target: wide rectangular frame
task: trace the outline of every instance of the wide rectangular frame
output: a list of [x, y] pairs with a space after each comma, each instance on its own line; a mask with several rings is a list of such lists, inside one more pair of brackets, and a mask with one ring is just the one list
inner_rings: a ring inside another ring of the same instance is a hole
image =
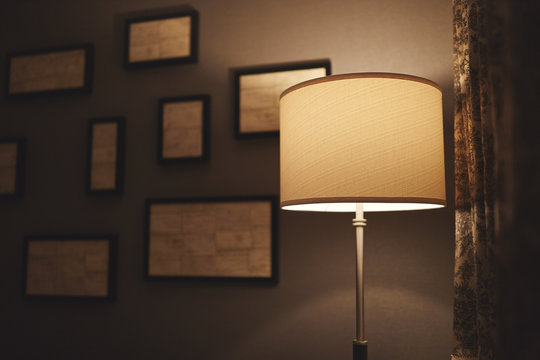
[[[94, 234], [78, 235], [28, 235], [24, 237], [23, 246], [22, 279], [22, 294], [25, 298], [35, 300], [64, 301], [62, 300], [79, 301], [114, 301], [116, 297], [117, 267], [118, 247], [118, 236], [115, 234]], [[109, 256], [107, 282], [107, 296], [89, 296], [65, 295], [27, 294], [27, 280], [28, 274], [27, 270], [29, 245], [31, 241], [70, 241], [105, 240], [109, 242], [108, 252]]]
[[25, 176], [26, 160], [26, 153], [27, 141], [26, 137], [7, 137], [5, 138], [0, 138], [0, 144], [11, 143], [16, 143], [17, 145], [16, 165], [15, 172], [15, 191], [12, 193], [0, 193], [0, 199], [5, 198], [19, 197], [23, 197], [24, 193]]
[[[199, 14], [197, 10], [192, 9], [190, 10], [176, 11], [169, 13], [154, 15], [150, 15], [128, 19], [125, 21], [124, 34], [124, 67], [127, 69], [136, 69], [153, 67], [158, 66], [174, 65], [194, 63], [198, 63], [199, 35]], [[182, 57], [168, 58], [144, 61], [130, 62], [129, 57], [129, 49], [131, 28], [129, 27], [133, 24], [152, 21], [170, 19], [180, 17], [191, 17], [190, 28], [190, 55]]]
[[[177, 97], [168, 97], [159, 99], [159, 107], [158, 111], [159, 115], [158, 120], [158, 137], [157, 160], [161, 163], [172, 163], [195, 162], [201, 161], [205, 162], [209, 160], [210, 152], [210, 96], [206, 94], [200, 95], [193, 95]], [[189, 157], [167, 158], [163, 157], [164, 126], [164, 114], [163, 110], [165, 105], [170, 103], [187, 102], [191, 101], [201, 101], [203, 105], [202, 122], [202, 155], [197, 157]]]
[[[89, 43], [83, 43], [81, 44], [71, 45], [60, 47], [54, 47], [35, 50], [28, 50], [10, 53], [7, 55], [6, 68], [5, 96], [9, 100], [15, 100], [32, 98], [44, 96], [65, 94], [84, 93], [92, 92], [93, 80], [94, 58], [94, 45]], [[13, 58], [25, 56], [40, 55], [51, 53], [72, 51], [75, 50], [85, 50], [84, 78], [82, 87], [70, 88], [64, 88], [45, 90], [33, 91], [18, 93], [10, 93], [11, 69], [11, 63]]]
[[[278, 218], [279, 204], [278, 197], [273, 195], [263, 195], [265, 196], [209, 197], [162, 198], [151, 199], [147, 199], [145, 203], [145, 246], [144, 275], [146, 279], [172, 280], [193, 281], [243, 282], [277, 283], [279, 279], [278, 246]], [[270, 247], [271, 253], [271, 257], [270, 261], [271, 267], [271, 275], [268, 277], [253, 277], [211, 276], [171, 276], [151, 275], [149, 271], [150, 245], [150, 214], [151, 206], [155, 204], [195, 203], [232, 202], [250, 202], [269, 201], [271, 209], [271, 221], [270, 225], [271, 237], [271, 243]]]
[[287, 63], [267, 65], [257, 66], [235, 69], [233, 69], [234, 85], [234, 110], [235, 122], [234, 129], [236, 139], [249, 138], [256, 138], [272, 136], [279, 136], [279, 130], [258, 132], [241, 132], [240, 119], [241, 114], [240, 101], [240, 78], [245, 75], [263, 74], [299, 70], [303, 70], [321, 68], [325, 68], [326, 76], [331, 75], [331, 65], [330, 60], [325, 59], [323, 60], [317, 60], [291, 63]]
[[[118, 116], [117, 117], [95, 118], [89, 119], [88, 124], [87, 156], [87, 165], [86, 192], [89, 194], [107, 194], [120, 193], [123, 191], [124, 175], [125, 149], [125, 118]], [[103, 124], [106, 123], [117, 123], [117, 135], [116, 142], [117, 146], [116, 150], [115, 187], [114, 189], [101, 189], [95, 190], [91, 188], [92, 155], [92, 149], [94, 129], [94, 125], [99, 124]]]

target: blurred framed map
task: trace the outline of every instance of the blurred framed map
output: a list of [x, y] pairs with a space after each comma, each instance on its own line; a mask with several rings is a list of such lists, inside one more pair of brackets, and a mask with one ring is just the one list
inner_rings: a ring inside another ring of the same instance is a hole
[[52, 48], [19, 52], [8, 54], [7, 67], [6, 95], [9, 100], [34, 97], [42, 95], [88, 92], [92, 91], [93, 61], [94, 46], [90, 44], [83, 44], [57, 48]]
[[128, 19], [125, 25], [125, 43], [124, 66], [129, 69], [163, 65], [168, 65], [188, 63], [196, 63], [198, 59], [198, 13], [195, 9], [179, 12]]
[[279, 98], [281, 93], [288, 88], [298, 83], [320, 77], [330, 75], [330, 61], [324, 60], [290, 64], [273, 65], [240, 69], [234, 70], [235, 116], [235, 133], [237, 138], [271, 135], [277, 135], [279, 131]]
[[159, 100], [158, 161], [162, 162], [207, 161], [209, 158], [209, 129], [210, 107], [210, 97], [207, 95], [195, 95], [189, 96], [170, 98], [164, 98]]
[[67, 235], [48, 236], [29, 236], [25, 237], [24, 245], [23, 292], [26, 297], [53, 298], [108, 299], [114, 299], [116, 263], [117, 239], [115, 235]]
[[147, 256], [146, 273], [149, 278], [170, 278], [256, 281], [277, 282], [277, 197], [271, 196], [260, 197], [225, 198], [149, 199], [146, 203], [147, 219], [146, 250]]
[[90, 119], [88, 133], [87, 181], [86, 187], [88, 193], [108, 193], [121, 192], [123, 187], [125, 121], [124, 117], [116, 117], [112, 118], [106, 118]]
[[20, 137], [16, 138], [0, 138], [0, 198], [7, 197], [19, 197], [23, 195], [24, 185], [24, 175], [26, 152], [26, 138]]

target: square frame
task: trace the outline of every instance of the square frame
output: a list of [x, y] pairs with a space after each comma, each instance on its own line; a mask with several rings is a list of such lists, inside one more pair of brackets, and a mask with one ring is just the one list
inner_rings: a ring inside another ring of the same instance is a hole
[[[5, 95], [8, 100], [16, 100], [40, 97], [43, 96], [80, 93], [88, 93], [92, 91], [93, 81], [94, 59], [94, 44], [86, 43], [81, 44], [58, 47], [47, 48], [36, 50], [28, 50], [10, 53], [7, 55], [6, 70]], [[77, 87], [55, 88], [30, 91], [13, 93], [10, 91], [12, 75], [12, 60], [18, 57], [27, 57], [74, 51], [75, 50], [83, 50], [85, 53], [84, 57], [83, 82], [82, 86]]]
[[[87, 159], [87, 165], [86, 192], [89, 194], [103, 194], [120, 193], [123, 191], [124, 175], [125, 149], [125, 117], [111, 117], [109, 118], [93, 118], [88, 121]], [[92, 189], [92, 162], [94, 131], [94, 125], [112, 123], [117, 124], [116, 139], [116, 153], [115, 176], [115, 187], [108, 189]]]
[[[236, 139], [265, 137], [270, 136], [279, 136], [279, 130], [265, 130], [261, 131], [245, 132], [241, 130], [242, 126], [241, 111], [241, 92], [242, 90], [240, 84], [242, 77], [248, 75], [265, 75], [273, 73], [301, 70], [307, 70], [323, 68], [325, 71], [325, 76], [331, 75], [331, 65], [329, 60], [316, 60], [312, 61], [267, 65], [243, 68], [239, 69], [233, 69], [234, 77], [234, 101], [235, 123], [234, 128]], [[273, 98], [276, 94], [265, 94], [265, 98], [271, 97]], [[283, 91], [290, 86], [287, 86]]]
[[[145, 216], [146, 220], [145, 235], [145, 253], [144, 276], [148, 279], [173, 280], [200, 281], [250, 282], [273, 283], [277, 283], [279, 278], [278, 257], [278, 196], [242, 196], [240, 197], [197, 197], [189, 198], [147, 199], [145, 206]], [[200, 204], [223, 203], [244, 203], [246, 202], [268, 202], [270, 205], [270, 223], [269, 227], [270, 233], [270, 276], [211, 276], [201, 275], [197, 276], [193, 275], [152, 275], [150, 272], [150, 253], [151, 231], [150, 227], [151, 205], [184, 204]]]
[[[188, 96], [163, 98], [159, 100], [159, 106], [158, 137], [157, 160], [161, 163], [175, 163], [204, 161], [205, 162], [209, 160], [210, 152], [210, 96], [205, 94], [206, 95], [192, 95]], [[199, 156], [173, 157], [165, 157], [163, 154], [163, 148], [165, 132], [164, 127], [164, 109], [165, 105], [174, 103], [191, 102], [193, 101], [198, 101], [202, 102], [201, 124], [202, 128], [201, 140], [202, 154]]]
[[26, 160], [26, 153], [27, 141], [25, 137], [11, 137], [9, 138], [0, 138], [0, 144], [4, 144], [15, 143], [17, 151], [16, 155], [15, 176], [14, 184], [15, 188], [13, 193], [0, 193], [0, 199], [4, 198], [21, 197], [22, 199], [24, 192]]
[[[113, 301], [116, 297], [117, 256], [118, 246], [118, 239], [117, 235], [111, 234], [100, 234], [98, 235], [29, 235], [24, 237], [23, 246], [22, 279], [22, 293], [25, 298], [39, 300], [66, 300], [99, 301]], [[107, 294], [104, 296], [94, 295], [69, 295], [61, 294], [57, 295], [51, 294], [28, 294], [28, 278], [29, 248], [31, 242], [50, 241], [66, 242], [71, 241], [91, 241], [93, 240], [102, 240], [108, 242], [107, 282]]]
[[[199, 14], [197, 10], [191, 9], [193, 10], [176, 11], [169, 13], [132, 18], [126, 20], [124, 31], [124, 67], [127, 69], [136, 69], [153, 67], [157, 66], [174, 65], [194, 63], [198, 63], [199, 35]], [[190, 40], [190, 50], [188, 56], [175, 57], [141, 61], [131, 62], [129, 58], [130, 49], [131, 25], [139, 23], [162, 20], [166, 20], [181, 17], [190, 17], [190, 32], [189, 36]]]

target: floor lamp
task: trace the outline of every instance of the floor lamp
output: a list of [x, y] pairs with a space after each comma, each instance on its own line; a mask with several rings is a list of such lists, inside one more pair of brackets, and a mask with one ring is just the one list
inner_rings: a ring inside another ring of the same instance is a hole
[[366, 223], [363, 212], [431, 209], [446, 206], [442, 109], [442, 95], [440, 87], [429, 80], [409, 75], [382, 73], [361, 73], [329, 76], [300, 83], [284, 91], [280, 99], [280, 158], [281, 208], [288, 210], [348, 212], [357, 213], [352, 225], [356, 227], [356, 337], [353, 343], [353, 360], [367, 360], [367, 343], [364, 330], [363, 243]]

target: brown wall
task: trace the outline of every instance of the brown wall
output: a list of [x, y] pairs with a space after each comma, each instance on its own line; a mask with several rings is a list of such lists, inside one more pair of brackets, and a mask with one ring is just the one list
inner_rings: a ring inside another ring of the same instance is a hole
[[[271, 194], [279, 193], [279, 157], [278, 138], [236, 141], [233, 136], [233, 101], [231, 68], [314, 59], [330, 58], [333, 73], [376, 71], [407, 73], [432, 79], [443, 87], [447, 158], [447, 185], [450, 208], [431, 211], [367, 214], [366, 253], [366, 329], [372, 359], [448, 359], [451, 349], [453, 241], [452, 124], [452, 18], [450, 1], [402, 0], [272, 0], [194, 0], [189, 3], [200, 12], [200, 60], [198, 64], [128, 71], [122, 67], [122, 20], [132, 12], [179, 5], [172, 0], [26, 1], [7, 0], [0, 3], [0, 66], [5, 67], [5, 52], [85, 42], [96, 44], [94, 90], [90, 95], [61, 96], [9, 103], [0, 95], [0, 136], [28, 136], [26, 192], [23, 200], [0, 200], [0, 310], [0, 350], [7, 359], [173, 359], [310, 359], [350, 358], [354, 327], [354, 232], [351, 225], [352, 214], [279, 213], [280, 281], [276, 286], [221, 283], [152, 282], [143, 280], [144, 199], [154, 197], [213, 196]], [[119, 257], [117, 299], [115, 303], [29, 302], [21, 296], [22, 237], [27, 234], [68, 234], [72, 233], [119, 233]], [[211, 163], [164, 166], [156, 164], [157, 98], [201, 93], [211, 94]], [[126, 178], [123, 196], [97, 197], [85, 195], [86, 130], [89, 117], [126, 116]]]

